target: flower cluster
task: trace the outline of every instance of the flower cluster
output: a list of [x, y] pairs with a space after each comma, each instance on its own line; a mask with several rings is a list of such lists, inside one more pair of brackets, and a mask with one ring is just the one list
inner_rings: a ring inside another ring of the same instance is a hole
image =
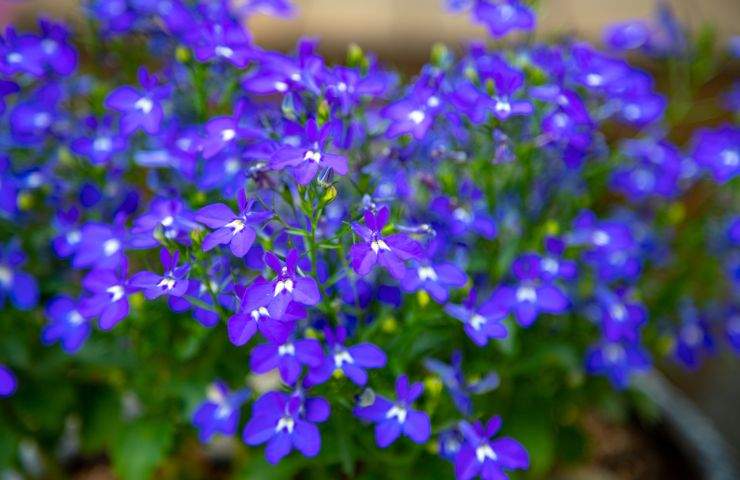
[[[241, 407], [259, 393], [241, 437], [248, 446], [265, 445], [266, 460], [276, 464], [295, 450], [307, 458], [321, 454], [322, 428], [366, 430], [373, 423], [376, 446], [384, 448], [397, 441], [425, 444], [437, 435], [440, 456], [453, 462], [457, 479], [500, 478], [531, 465], [527, 450], [513, 437], [494, 438], [503, 422], [487, 401], [501, 384], [511, 391], [540, 375], [527, 366], [540, 358], [538, 349], [581, 361], [566, 363], [570, 379], [583, 372], [606, 377], [618, 388], [628, 388], [632, 374], [651, 368], [650, 350], [670, 355], [692, 368], [716, 348], [716, 329], [740, 352], [740, 220], [721, 210], [718, 221], [685, 211], [697, 195], [714, 195], [723, 206], [737, 205], [737, 178], [740, 173], [740, 127], [728, 124], [700, 129], [685, 146], [671, 141], [666, 99], [648, 73], [582, 42], [547, 44], [519, 41], [502, 50], [474, 42], [460, 59], [442, 47], [408, 83], [354, 46], [345, 65], [333, 65], [319, 54], [315, 40], [301, 39], [292, 54], [264, 50], [254, 43], [245, 22], [255, 13], [294, 14], [287, 1], [212, 1], [90, 1], [86, 11], [101, 42], [136, 41], [158, 61], [131, 69], [130, 58], [91, 49], [118, 72], [107, 77], [94, 65], [80, 72], [78, 51], [66, 26], [42, 20], [36, 33], [18, 33], [11, 26], [0, 41], [0, 114], [9, 127], [0, 132], [0, 303], [22, 311], [45, 305], [41, 341], [75, 355], [104, 330], [127, 338], [124, 324], [192, 316], [206, 332], [191, 335], [195, 346], [228, 338], [232, 350], [245, 351], [238, 375], [226, 367], [191, 417], [202, 442], [239, 431]], [[684, 54], [686, 37], [663, 11], [663, 22], [618, 24], [606, 33], [608, 44], [617, 50], [642, 49], [664, 56]], [[495, 39], [534, 29], [533, 10], [520, 0], [447, 0], [450, 11], [468, 11]], [[726, 274], [711, 285], [691, 285], [692, 263], [721, 265]], [[0, 397], [23, 388], [9, 368], [0, 364]], [[261, 387], [228, 389], [248, 372]], [[55, 282], [43, 280], [43, 263], [55, 265]], [[148, 318], [145, 309], [158, 304], [168, 313]], [[705, 250], [697, 260], [687, 246]]]

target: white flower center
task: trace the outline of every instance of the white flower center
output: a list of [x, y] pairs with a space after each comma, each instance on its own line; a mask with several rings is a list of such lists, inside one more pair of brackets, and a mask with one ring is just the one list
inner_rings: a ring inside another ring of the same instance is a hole
[[279, 421], [275, 429], [275, 432], [278, 433], [285, 431], [290, 434], [292, 433], [294, 428], [295, 422], [293, 418], [288, 416], [283, 416]]
[[725, 166], [732, 167], [738, 166], [740, 162], [740, 156], [737, 151], [727, 149], [722, 151], [720, 155], [723, 163]]
[[103, 251], [106, 256], [111, 256], [118, 252], [121, 248], [121, 244], [119, 240], [115, 239], [107, 239], [103, 244]]
[[515, 8], [510, 5], [505, 3], [500, 5], [499, 10], [500, 17], [502, 21], [509, 21], [514, 17], [515, 13]]
[[311, 161], [315, 163], [319, 163], [322, 157], [322, 156], [321, 152], [309, 150], [305, 153], [304, 157], [304, 161]]
[[439, 98], [435, 96], [431, 96], [427, 101], [427, 106], [431, 108], [435, 108], [435, 107], [439, 106], [440, 102]]
[[686, 344], [693, 347], [698, 346], [701, 342], [703, 337], [703, 333], [701, 329], [695, 324], [689, 324], [684, 327], [681, 332], [681, 336]]
[[627, 313], [625, 307], [620, 303], [614, 303], [610, 308], [610, 314], [616, 321], [620, 322], [626, 319]]
[[16, 52], [10, 52], [6, 57], [8, 63], [13, 64], [21, 63], [23, 61], [23, 57], [20, 53]]
[[175, 285], [176, 282], [174, 278], [167, 276], [169, 277], [164, 277], [157, 285], [157, 287], [162, 288], [169, 291], [173, 289]]
[[51, 119], [50, 115], [46, 112], [39, 112], [34, 115], [33, 119], [33, 123], [35, 127], [39, 128], [43, 128], [47, 127], [50, 123]]
[[280, 81], [276, 81], [274, 84], [274, 89], [280, 92], [284, 92], [288, 90], [288, 85], [284, 82]]
[[292, 279], [289, 278], [284, 280], [278, 281], [275, 286], [274, 292], [274, 296], [278, 295], [284, 291], [288, 293], [292, 293], [294, 287], [294, 283]]
[[529, 286], [520, 286], [516, 292], [516, 298], [517, 302], [527, 302], [534, 303], [537, 299], [537, 295], [536, 291], [533, 287]]
[[383, 239], [378, 239], [371, 242], [371, 249], [377, 254], [380, 250], [384, 250], [388, 251], [392, 250], [390, 248]]
[[41, 43], [44, 53], [48, 55], [54, 54], [57, 50], [58, 46], [57, 42], [51, 39], [44, 39]]
[[106, 290], [107, 293], [111, 295], [111, 302], [116, 302], [121, 299], [124, 295], [124, 290], [122, 286], [120, 285], [113, 285], [115, 286], [108, 287]]
[[295, 354], [295, 348], [293, 344], [291, 343], [285, 343], [287, 344], [280, 345], [278, 349], [278, 352], [280, 356], [286, 356], [284, 355], [294, 356]]
[[479, 314], [475, 313], [476, 314], [473, 314], [469, 321], [473, 329], [477, 331], [478, 330], [487, 322], [486, 318]]
[[250, 315], [254, 321], [259, 321], [261, 317], [265, 317], [269, 318], [270, 316], [268, 311], [266, 307], [263, 306], [251, 311]]
[[385, 416], [388, 420], [389, 419], [396, 417], [399, 423], [403, 424], [405, 422], [407, 415], [407, 410], [403, 407], [395, 405], [388, 410]]
[[479, 463], [483, 463], [487, 459], [494, 461], [496, 461], [498, 457], [489, 444], [484, 444], [476, 447], [476, 457]]
[[603, 78], [601, 75], [594, 73], [590, 73], [586, 75], [586, 83], [590, 86], [598, 86], [602, 84], [603, 82]]
[[225, 46], [220, 45], [215, 47], [214, 51], [215, 51], [216, 55], [226, 58], [231, 58], [234, 54], [234, 50], [227, 46]]
[[6, 266], [0, 264], [0, 285], [4, 285], [7, 286], [11, 284], [13, 279], [13, 271]]
[[420, 280], [423, 281], [429, 280], [433, 281], [437, 281], [438, 277], [434, 269], [430, 266], [423, 266], [417, 269], [417, 273]]
[[417, 125], [422, 123], [425, 119], [426, 116], [424, 112], [420, 110], [413, 110], [408, 114], [408, 118]]
[[97, 151], [106, 152], [110, 151], [112, 148], [112, 140], [108, 137], [99, 137], [94, 140], [93, 145], [93, 149]]
[[499, 99], [497, 99], [494, 108], [497, 113], [507, 115], [511, 112], [511, 106], [509, 102], [505, 100]]
[[232, 158], [225, 162], [225, 172], [228, 174], [233, 174], [239, 171], [241, 165], [239, 161], [239, 160]]
[[622, 360], [625, 354], [624, 348], [620, 345], [615, 343], [610, 343], [604, 347], [604, 357], [609, 363], [614, 364]]
[[215, 413], [215, 417], [218, 419], [223, 419], [229, 416], [232, 412], [231, 407], [227, 404], [225, 403], [221, 403]]
[[232, 140], [236, 137], [236, 132], [234, 129], [228, 128], [221, 131], [221, 137], [222, 141], [227, 142], [231, 141]]
[[154, 105], [151, 99], [147, 97], [141, 97], [135, 102], [134, 107], [139, 110], [144, 114], [149, 114], [152, 110]]
[[77, 326], [81, 325], [85, 320], [83, 316], [76, 310], [73, 310], [68, 313], [67, 319], [70, 325]]
[[239, 233], [243, 230], [245, 229], [245, 224], [242, 220], [238, 219], [236, 219], [226, 224], [225, 227], [228, 228], [232, 229], [232, 235], [235, 235]]
[[597, 246], [604, 246], [608, 244], [610, 240], [610, 236], [602, 230], [596, 230], [592, 235], [592, 239], [593, 243]]
[[168, 215], [161, 220], [161, 225], [165, 227], [168, 227], [172, 225], [174, 221], [174, 217], [172, 215]]
[[559, 265], [557, 261], [552, 258], [548, 257], [543, 259], [542, 264], [542, 269], [547, 272], [551, 274], [556, 274], [559, 269]]
[[72, 230], [66, 234], [66, 241], [71, 245], [77, 244], [81, 239], [81, 233], [77, 230]]
[[334, 361], [336, 369], [340, 369], [345, 363], [349, 364], [353, 364], [354, 360], [347, 350], [343, 350], [334, 354]]

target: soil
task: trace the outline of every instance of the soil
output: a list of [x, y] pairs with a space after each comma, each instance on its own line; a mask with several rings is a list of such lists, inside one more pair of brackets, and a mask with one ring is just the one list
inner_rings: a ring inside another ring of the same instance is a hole
[[695, 468], [687, 459], [684, 452], [680, 451], [664, 429], [651, 427], [648, 429], [635, 422], [625, 425], [608, 421], [596, 415], [589, 415], [584, 420], [582, 425], [589, 439], [589, 458], [585, 464], [574, 468], [565, 469], [557, 473], [553, 479], [560, 480], [701, 480]]

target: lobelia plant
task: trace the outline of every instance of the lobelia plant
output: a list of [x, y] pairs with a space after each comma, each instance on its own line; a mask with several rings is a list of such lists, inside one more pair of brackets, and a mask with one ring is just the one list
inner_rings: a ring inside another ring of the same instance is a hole
[[[459, 57], [437, 44], [428, 63], [412, 77], [397, 73], [353, 45], [344, 64], [332, 64], [319, 54], [317, 41], [302, 38], [291, 55], [263, 49], [254, 43], [246, 23], [257, 12], [287, 17], [295, 13], [287, 0], [209, 1], [167, 0], [93, 0], [82, 3], [89, 24], [70, 27], [44, 19], [28, 34], [8, 26], [0, 46], [0, 234], [0, 398], [0, 470], [65, 475], [62, 465], [69, 456], [91, 459], [105, 452], [120, 478], [211, 478], [206, 461], [193, 462], [193, 453], [231, 445], [227, 458], [234, 478], [543, 478], [555, 464], [582, 458], [585, 440], [578, 420], [593, 408], [650, 413], [649, 399], [630, 387], [634, 375], [651, 369], [655, 358], [672, 358], [692, 369], [725, 344], [740, 353], [740, 226], [737, 176], [740, 171], [739, 85], [712, 106], [712, 118], [687, 137], [697, 91], [716, 73], [719, 59], [708, 29], [692, 35], [662, 6], [655, 20], [616, 24], [605, 33], [607, 53], [574, 38], [548, 44], [521, 37], [504, 44], [473, 43]], [[534, 10], [521, 0], [446, 0], [449, 11], [467, 12], [496, 39], [535, 29]], [[618, 56], [635, 49], [680, 73], [659, 81]]]

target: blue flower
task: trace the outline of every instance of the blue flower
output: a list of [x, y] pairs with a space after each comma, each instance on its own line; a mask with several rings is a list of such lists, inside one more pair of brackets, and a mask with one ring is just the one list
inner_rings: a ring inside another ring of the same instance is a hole
[[34, 308], [38, 301], [39, 294], [36, 279], [31, 275], [22, 270], [26, 260], [26, 256], [17, 242], [11, 241], [10, 243], [0, 246], [0, 307], [4, 306], [6, 297], [8, 296], [13, 306], [20, 310], [29, 310]]
[[455, 458], [455, 474], [457, 480], [469, 480], [478, 476], [486, 480], [505, 480], [509, 477], [504, 473], [508, 470], [523, 470], [529, 468], [529, 455], [522, 445], [511, 437], [502, 437], [494, 440], [490, 439], [501, 429], [502, 421], [499, 416], [493, 416], [484, 427], [480, 422], [471, 424], [466, 421], [460, 422], [459, 427], [465, 440]]
[[48, 324], [44, 328], [42, 334], [42, 342], [46, 345], [50, 345], [57, 342], [61, 342], [62, 349], [69, 354], [74, 354], [82, 347], [89, 336], [91, 331], [91, 326], [89, 320], [83, 316], [76, 302], [67, 296], [60, 296], [51, 301], [47, 307], [46, 311], [46, 315], [49, 320]]
[[375, 437], [377, 445], [382, 448], [389, 446], [402, 434], [408, 437], [413, 441], [420, 444], [427, 441], [431, 433], [431, 425], [429, 417], [426, 413], [411, 408], [412, 403], [423, 393], [423, 385], [419, 382], [409, 385], [407, 376], [403, 375], [396, 380], [396, 401], [392, 402], [384, 397], [376, 395], [372, 404], [368, 405], [359, 404], [354, 410], [354, 414], [361, 419], [375, 423]]
[[385, 367], [387, 359], [385, 353], [378, 347], [371, 343], [364, 342], [349, 346], [345, 346], [346, 336], [346, 329], [341, 326], [334, 331], [328, 328], [324, 329], [329, 351], [319, 366], [311, 369], [306, 379], [306, 386], [312, 386], [326, 382], [336, 371], [345, 375], [354, 383], [359, 386], [365, 386], [368, 377], [366, 369]]
[[0, 364], [0, 397], [7, 397], [11, 395], [16, 391], [17, 387], [17, 381], [15, 376], [11, 370], [4, 365]]
[[123, 86], [115, 89], [105, 98], [105, 105], [108, 109], [119, 112], [121, 116], [120, 123], [120, 130], [125, 136], [140, 129], [151, 135], [158, 134], [164, 115], [162, 102], [169, 94], [166, 88], [157, 86], [158, 81], [156, 76], [149, 74], [145, 68], [139, 68], [138, 77], [141, 88], [137, 88], [130, 86]]
[[481, 379], [476, 381], [468, 382], [465, 377], [462, 367], [462, 355], [460, 351], [454, 351], [452, 358], [452, 363], [449, 365], [434, 359], [427, 359], [423, 362], [426, 368], [438, 375], [448, 390], [455, 405], [462, 414], [470, 416], [473, 412], [473, 408], [471, 396], [487, 393], [497, 388], [500, 382], [499, 376], [494, 372], [487, 375]]
[[214, 434], [221, 434], [227, 436], [232, 436], [237, 432], [240, 414], [240, 408], [249, 398], [250, 393], [249, 389], [242, 389], [231, 392], [227, 385], [222, 382], [215, 382], [209, 387], [207, 400], [198, 406], [192, 417], [192, 422], [197, 430], [200, 441], [204, 443], [208, 443]]

